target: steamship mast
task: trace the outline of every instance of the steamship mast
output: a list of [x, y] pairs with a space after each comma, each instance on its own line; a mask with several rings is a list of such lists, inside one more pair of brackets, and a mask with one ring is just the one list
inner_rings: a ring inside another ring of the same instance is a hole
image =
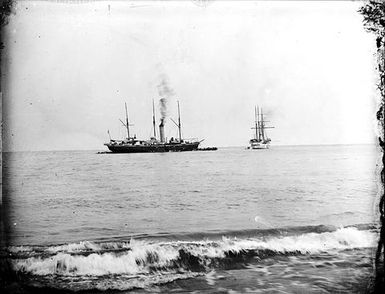
[[178, 128], [179, 142], [182, 142], [181, 127], [180, 111], [179, 101], [177, 101], [178, 109], [178, 122], [176, 122], [171, 118], [170, 118], [172, 121]]
[[125, 101], [125, 113], [126, 117], [125, 117], [126, 119], [124, 123], [120, 118], [119, 120], [123, 125], [126, 128], [127, 132], [127, 140], [130, 140], [131, 139], [130, 134], [129, 126], [132, 124], [129, 124], [128, 115], [127, 107], [127, 103]]
[[156, 140], [156, 124], [155, 113], [154, 98], [152, 102], [153, 102], [153, 125], [154, 137]]

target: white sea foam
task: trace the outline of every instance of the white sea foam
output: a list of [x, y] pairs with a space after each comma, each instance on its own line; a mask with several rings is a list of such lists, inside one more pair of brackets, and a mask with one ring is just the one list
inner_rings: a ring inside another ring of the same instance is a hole
[[[309, 253], [315, 253], [334, 250], [374, 247], [377, 235], [373, 232], [359, 230], [353, 227], [341, 228], [333, 232], [317, 233], [308, 233], [294, 236], [276, 237], [265, 239], [250, 238], [246, 239], [227, 238], [217, 241], [181, 242], [183, 241], [156, 243], [151, 243], [133, 240], [125, 245], [130, 249], [122, 252], [97, 252], [102, 246], [91, 243], [74, 244], [64, 245], [65, 247], [51, 247], [52, 251], [57, 253], [49, 257], [33, 257], [15, 260], [14, 266], [17, 271], [27, 272], [36, 275], [42, 275], [55, 274], [68, 276], [91, 275], [126, 274], [130, 275], [147, 274], [157, 268], [165, 269], [175, 266], [176, 262], [183, 261], [183, 255], [196, 257], [202, 266], [209, 266], [213, 259], [220, 259], [226, 257], [230, 253], [241, 254], [246, 251], [259, 250], [268, 250], [283, 254], [292, 252]], [[76, 255], [70, 253], [76, 249], [85, 248], [97, 251], [88, 255]], [[189, 262], [188, 257], [185, 266]], [[69, 251], [63, 253], [64, 249]]]
[[81, 241], [83, 242], [67, 244], [56, 246], [49, 247], [46, 251], [54, 253], [57, 252], [69, 252], [73, 253], [87, 251], [94, 251], [113, 250], [129, 248], [131, 247], [129, 242], [124, 242], [116, 243], [118, 242], [99, 243], [99, 244], [87, 241]]
[[44, 252], [53, 254], [61, 252], [74, 253], [88, 252], [92, 251], [96, 252], [112, 250], [127, 249], [131, 248], [130, 242], [116, 242], [96, 243], [88, 241], [82, 241], [80, 242], [46, 247], [40, 246], [12, 246], [8, 247], [8, 251], [12, 253], [23, 253]]

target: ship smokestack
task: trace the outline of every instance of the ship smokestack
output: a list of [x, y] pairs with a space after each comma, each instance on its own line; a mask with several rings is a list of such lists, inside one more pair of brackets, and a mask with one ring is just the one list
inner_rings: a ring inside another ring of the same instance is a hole
[[165, 141], [164, 128], [165, 120], [167, 116], [167, 99], [165, 98], [161, 98], [159, 102], [160, 108], [160, 113], [161, 115], [159, 128], [160, 140], [163, 144]]
[[164, 120], [163, 118], [160, 120], [161, 122], [159, 126], [160, 140], [163, 144], [165, 142], [164, 129]]

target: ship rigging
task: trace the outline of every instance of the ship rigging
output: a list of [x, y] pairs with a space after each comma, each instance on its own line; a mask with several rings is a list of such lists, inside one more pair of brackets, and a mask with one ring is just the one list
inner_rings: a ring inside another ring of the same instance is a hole
[[[171, 117], [171, 121], [178, 127], [178, 138], [172, 138], [169, 140], [166, 139], [164, 126], [166, 117], [162, 115], [159, 126], [159, 140], [157, 139], [156, 128], [155, 110], [154, 99], [153, 102], [152, 109], [153, 115], [152, 119], [153, 125], [153, 136], [148, 140], [138, 140], [134, 134], [133, 138], [130, 134], [130, 125], [128, 117], [127, 105], [125, 102], [125, 110], [126, 118], [124, 123], [121, 119], [120, 121], [127, 130], [127, 138], [123, 140], [114, 140], [110, 138], [110, 142], [103, 144], [108, 147], [109, 150], [115, 153], [140, 153], [151, 152], [190, 151], [197, 150], [201, 142], [204, 141], [182, 139], [180, 108], [179, 101], [177, 102], [178, 106], [178, 122], [175, 122]], [[164, 102], [161, 98], [161, 103]], [[108, 132], [110, 137], [109, 130]]]
[[254, 138], [250, 139], [249, 144], [251, 145], [247, 148], [250, 149], [268, 149], [271, 141], [271, 139], [267, 137], [266, 129], [271, 128], [275, 128], [273, 127], [268, 127], [265, 125], [266, 121], [264, 119], [264, 115], [262, 109], [257, 106], [256, 105], [254, 114], [255, 116], [255, 126], [251, 129], [255, 129]]

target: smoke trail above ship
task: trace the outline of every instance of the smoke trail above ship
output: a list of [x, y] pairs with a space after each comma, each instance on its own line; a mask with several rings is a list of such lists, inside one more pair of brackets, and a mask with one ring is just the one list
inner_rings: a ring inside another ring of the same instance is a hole
[[164, 128], [165, 120], [168, 115], [168, 106], [170, 98], [174, 95], [174, 91], [169, 84], [168, 77], [164, 74], [160, 76], [160, 82], [158, 86], [158, 93], [160, 97], [161, 97], [159, 101], [160, 113], [161, 117], [160, 118], [159, 130], [160, 136], [160, 140], [161, 142], [165, 142]]
[[160, 82], [157, 87], [159, 96], [161, 97], [159, 101], [161, 118], [159, 119], [163, 120], [167, 117], [168, 113], [168, 106], [170, 98], [175, 95], [175, 91], [171, 88], [168, 78], [165, 74], [164, 74], [160, 76]]

